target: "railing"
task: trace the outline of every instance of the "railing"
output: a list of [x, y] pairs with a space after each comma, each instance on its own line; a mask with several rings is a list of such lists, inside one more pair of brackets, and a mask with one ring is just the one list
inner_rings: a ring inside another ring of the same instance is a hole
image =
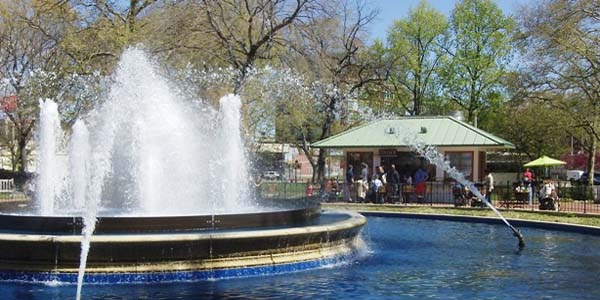
[[0, 179], [0, 202], [26, 201], [32, 201], [32, 195], [23, 191], [24, 186], [16, 182], [14, 178], [9, 179]]
[[[395, 195], [392, 187], [388, 184], [385, 193], [379, 198], [365, 199], [365, 202], [382, 203], [402, 205], [437, 206], [480, 206], [479, 202], [471, 200], [470, 195], [466, 194], [467, 203], [460, 203], [452, 192], [452, 182], [427, 182], [425, 191], [422, 198], [417, 195], [412, 186], [401, 185]], [[556, 203], [556, 210], [566, 212], [600, 214], [600, 186], [596, 186], [592, 189], [585, 186], [570, 186], [565, 183], [559, 185], [558, 190], [559, 199]], [[534, 188], [530, 202], [528, 195], [519, 194], [515, 192], [516, 183], [508, 182], [496, 183], [494, 190], [491, 195], [491, 199], [494, 206], [499, 208], [534, 211], [540, 211], [540, 203], [537, 195], [538, 189]], [[357, 203], [358, 197], [354, 184], [348, 191], [345, 182], [332, 180], [324, 184], [324, 188], [314, 186], [314, 193], [320, 192], [322, 201], [331, 202], [348, 202], [348, 198]], [[303, 196], [298, 191], [296, 195]], [[308, 183], [304, 183], [305, 189]]]
[[14, 200], [14, 199], [16, 192], [14, 181], [14, 179], [0, 179], [0, 202], [3, 201], [9, 201]]
[[[309, 197], [318, 197], [324, 202], [345, 202], [345, 192], [346, 186], [343, 181], [330, 180], [320, 184], [311, 184], [309, 180], [304, 182], [264, 181], [255, 187], [258, 198], [294, 199]], [[427, 182], [425, 192], [422, 198], [418, 197], [413, 187], [404, 185], [397, 188], [398, 192], [394, 194], [391, 186], [387, 185], [386, 192], [380, 195], [380, 199], [371, 200], [366, 198], [365, 202], [381, 200], [382, 203], [411, 206], [478, 206], [479, 202], [467, 201], [463, 203], [458, 202], [452, 191], [452, 184], [448, 182]], [[589, 214], [600, 214], [600, 186], [596, 186], [592, 189], [585, 186], [569, 186], [562, 183], [559, 187], [560, 199], [557, 204], [559, 211]], [[516, 199], [520, 196], [514, 192], [515, 184], [510, 182], [497, 183], [491, 196], [493, 205], [502, 209], [509, 209], [535, 211], [540, 211], [538, 198], [534, 195], [531, 202], [523, 199]], [[17, 192], [13, 179], [1, 179], [0, 184], [0, 201], [26, 200], [30, 198], [22, 192]], [[350, 197], [355, 203], [358, 199], [355, 186], [348, 190]]]
[[13, 193], [15, 192], [15, 188], [14, 179], [0, 179], [0, 193]]

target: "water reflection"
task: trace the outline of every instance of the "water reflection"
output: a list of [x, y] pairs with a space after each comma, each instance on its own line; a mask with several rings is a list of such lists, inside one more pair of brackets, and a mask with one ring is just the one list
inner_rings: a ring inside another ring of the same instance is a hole
[[[251, 299], [427, 299], [600, 299], [600, 289], [596, 284], [600, 261], [600, 254], [596, 251], [600, 246], [600, 237], [527, 228], [521, 228], [528, 237], [528, 247], [519, 253], [514, 251], [514, 238], [501, 226], [441, 221], [370, 217], [362, 235], [368, 246], [367, 254], [332, 267], [286, 274], [201, 282], [123, 285], [89, 285], [84, 291], [84, 299]], [[0, 283], [0, 291], [10, 299], [72, 299], [74, 286], [49, 286], [34, 284]]]

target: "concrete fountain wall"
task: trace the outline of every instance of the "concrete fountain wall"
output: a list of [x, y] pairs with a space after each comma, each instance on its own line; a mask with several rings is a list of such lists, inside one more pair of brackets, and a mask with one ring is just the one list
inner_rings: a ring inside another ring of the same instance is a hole
[[[295, 269], [300, 269], [353, 252], [358, 233], [367, 220], [357, 213], [334, 213], [322, 218], [315, 207], [285, 211], [246, 214], [242, 220], [236, 215], [136, 218], [122, 218], [100, 219], [98, 229], [102, 228], [103, 220], [109, 225], [93, 236], [87, 262], [86, 281], [98, 282], [133, 281], [149, 281], [161, 274], [160, 279], [165, 276], [174, 277], [182, 276], [188, 279], [201, 279], [216, 272], [231, 271], [222, 274], [236, 274], [245, 269], [250, 270], [263, 267], [289, 269], [290, 264]], [[64, 218], [46, 218], [47, 228], [45, 233], [36, 228], [45, 221], [33, 217], [0, 215], [1, 230], [0, 235], [0, 279], [36, 281], [56, 280], [75, 283], [79, 266], [80, 244], [83, 237], [75, 230], [69, 230], [69, 226], [79, 227], [80, 220], [72, 222]], [[145, 224], [141, 232], [129, 231], [125, 227]], [[7, 222], [13, 222], [13, 228], [7, 228]], [[145, 226], [151, 221], [156, 226]], [[198, 224], [209, 225], [199, 229]], [[56, 232], [60, 229], [74, 232]], [[243, 221], [247, 226], [240, 226]]]

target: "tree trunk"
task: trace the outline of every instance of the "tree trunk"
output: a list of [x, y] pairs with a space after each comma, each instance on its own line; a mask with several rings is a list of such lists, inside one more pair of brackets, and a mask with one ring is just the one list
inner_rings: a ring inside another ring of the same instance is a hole
[[134, 33], [136, 24], [135, 25], [136, 19], [135, 21], [136, 16], [136, 12], [135, 12], [137, 8], [138, 0], [130, 0], [130, 9], [128, 13], [126, 18], [127, 26], [129, 33]]
[[24, 172], [26, 171], [27, 159], [27, 154], [26, 150], [27, 140], [23, 138], [19, 138], [18, 145], [17, 153], [18, 153], [17, 161], [18, 171], [20, 172]]
[[317, 173], [317, 177], [318, 181], [322, 181], [324, 179], [325, 163], [325, 157], [326, 149], [321, 148], [320, 150], [319, 148], [319, 154], [317, 164], [318, 164]]
[[[337, 102], [337, 98], [335, 96], [330, 98], [329, 104], [327, 107], [327, 113], [326, 117], [322, 126], [322, 131], [319, 140], [322, 140], [330, 136], [331, 132], [331, 128], [336, 116], [332, 115], [335, 110], [335, 106]], [[324, 178], [325, 162], [325, 149], [319, 149], [319, 154], [317, 162], [317, 169], [313, 171], [316, 172], [317, 176], [316, 180], [321, 182]]]
[[595, 156], [597, 144], [597, 140], [593, 135], [591, 138], [591, 144], [589, 149], [588, 162], [587, 168], [588, 176], [588, 181], [587, 185], [591, 187], [593, 187], [594, 172], [595, 167]]

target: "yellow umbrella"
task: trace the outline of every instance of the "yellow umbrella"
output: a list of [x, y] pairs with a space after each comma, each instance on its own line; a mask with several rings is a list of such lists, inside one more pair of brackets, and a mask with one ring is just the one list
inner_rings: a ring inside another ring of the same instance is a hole
[[566, 162], [559, 160], [543, 155], [537, 159], [536, 159], [525, 164], [524, 163], [524, 167], [544, 167], [551, 166], [562, 165], [566, 164]]
[[545, 167], [545, 175], [548, 176], [548, 168], [546, 167], [553, 166], [562, 165], [566, 164], [566, 162], [556, 159], [544, 155], [536, 159], [525, 164], [524, 163], [524, 167]]

